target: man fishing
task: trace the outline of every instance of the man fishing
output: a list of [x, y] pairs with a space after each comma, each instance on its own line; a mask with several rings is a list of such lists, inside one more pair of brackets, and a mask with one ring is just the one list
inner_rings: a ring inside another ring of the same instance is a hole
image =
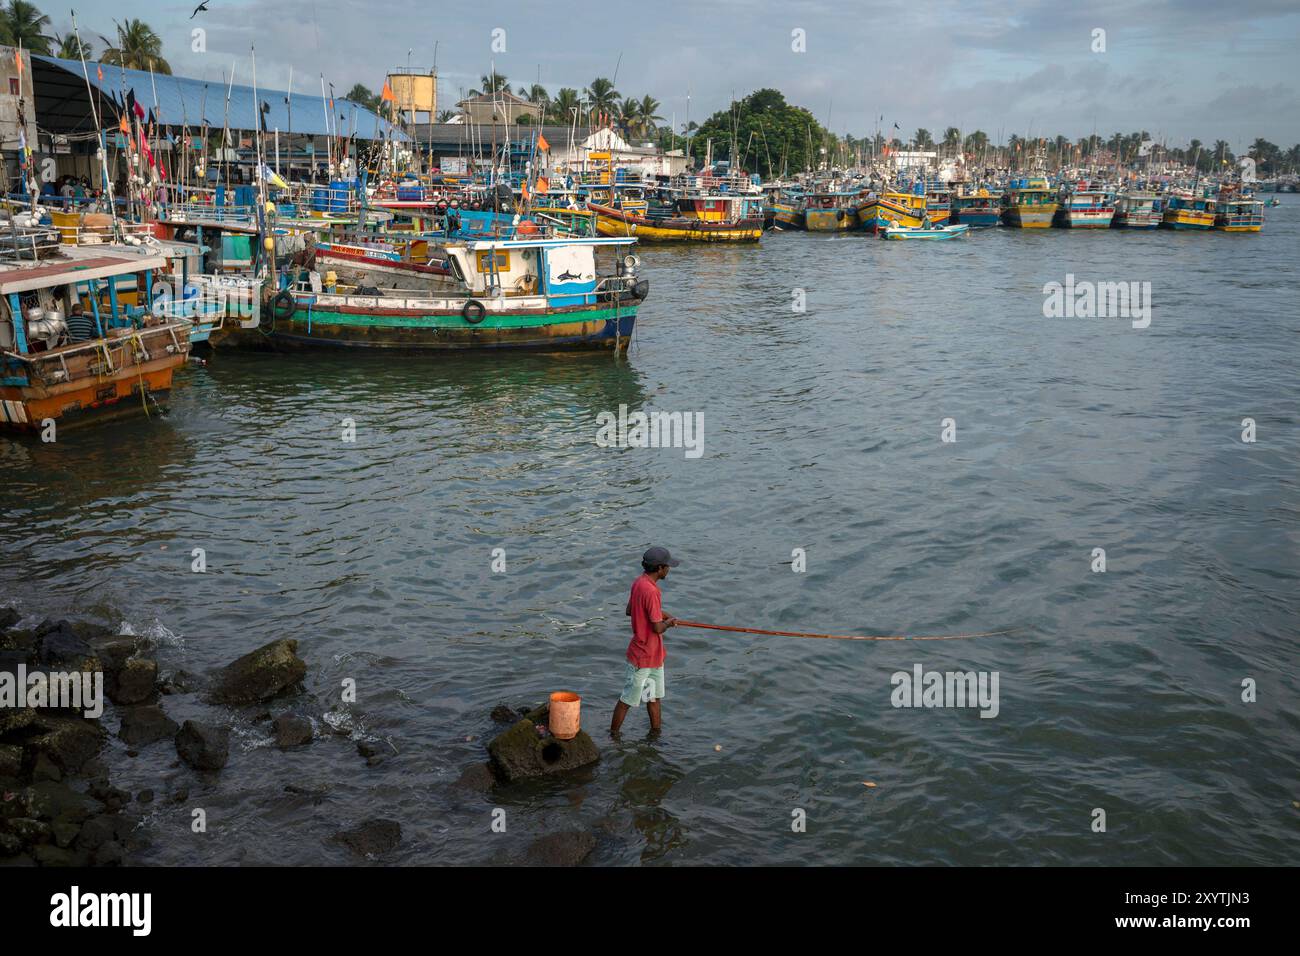
[[611, 735], [617, 736], [629, 708], [640, 706], [643, 697], [646, 701], [652, 731], [659, 731], [661, 724], [660, 702], [664, 695], [664, 668], [665, 651], [662, 636], [667, 629], [676, 625], [678, 620], [662, 612], [659, 582], [666, 578], [670, 569], [681, 564], [664, 548], [655, 546], [648, 549], [642, 557], [643, 574], [634, 581], [625, 613], [631, 618], [632, 637], [627, 650], [624, 689], [614, 710], [610, 729]]

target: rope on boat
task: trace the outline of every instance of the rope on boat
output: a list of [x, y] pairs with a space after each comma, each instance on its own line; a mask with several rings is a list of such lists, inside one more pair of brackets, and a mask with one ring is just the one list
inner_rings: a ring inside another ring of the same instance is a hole
[[683, 626], [704, 629], [769, 636], [860, 641], [933, 641], [966, 639], [1010, 634], [1023, 629], [1015, 628], [984, 632], [966, 633], [950, 635], [926, 635], [920, 636], [898, 635], [840, 635], [769, 630], [711, 624], [677, 619], [677, 624]]

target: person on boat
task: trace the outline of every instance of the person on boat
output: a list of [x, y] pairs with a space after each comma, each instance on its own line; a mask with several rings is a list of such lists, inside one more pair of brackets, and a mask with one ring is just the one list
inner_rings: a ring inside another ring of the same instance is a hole
[[670, 569], [680, 564], [666, 548], [655, 546], [644, 552], [642, 560], [643, 573], [634, 581], [625, 614], [631, 618], [632, 638], [627, 649], [623, 691], [613, 713], [610, 730], [612, 736], [617, 736], [628, 712], [645, 698], [652, 731], [659, 731], [661, 724], [660, 702], [664, 695], [664, 669], [665, 651], [662, 636], [667, 629], [676, 625], [678, 620], [662, 611], [659, 582], [666, 578]]
[[95, 325], [92, 317], [85, 314], [81, 303], [76, 303], [72, 307], [66, 322], [68, 333], [68, 339], [70, 343], [78, 343], [88, 341], [96, 337]]

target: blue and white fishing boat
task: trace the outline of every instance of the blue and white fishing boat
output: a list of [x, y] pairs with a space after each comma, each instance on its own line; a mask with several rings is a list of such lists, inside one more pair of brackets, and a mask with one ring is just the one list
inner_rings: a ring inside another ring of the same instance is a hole
[[966, 235], [970, 227], [964, 224], [956, 224], [944, 226], [925, 226], [917, 227], [895, 226], [886, 227], [881, 233], [884, 239], [891, 240], [941, 240], [954, 239]]

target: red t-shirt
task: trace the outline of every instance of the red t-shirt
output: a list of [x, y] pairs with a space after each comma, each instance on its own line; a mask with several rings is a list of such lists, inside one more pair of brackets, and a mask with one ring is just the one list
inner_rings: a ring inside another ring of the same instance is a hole
[[642, 574], [633, 583], [627, 609], [631, 617], [633, 636], [627, 650], [626, 658], [636, 668], [652, 668], [662, 666], [666, 657], [662, 636], [656, 633], [651, 625], [664, 619], [661, 609], [661, 593], [655, 581], [647, 574]]

